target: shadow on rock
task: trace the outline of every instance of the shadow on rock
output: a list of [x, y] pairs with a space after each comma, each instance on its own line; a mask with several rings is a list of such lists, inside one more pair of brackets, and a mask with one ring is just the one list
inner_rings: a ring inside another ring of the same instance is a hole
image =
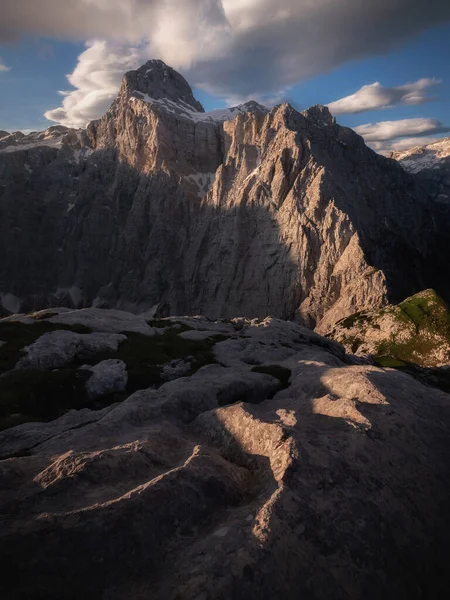
[[[289, 386], [258, 404], [236, 401], [247, 394], [271, 396], [277, 379], [266, 373], [254, 373], [246, 363], [230, 368], [212, 365], [187, 378], [165, 384], [157, 391], [143, 390], [81, 429], [65, 431], [40, 444], [31, 456], [1, 461], [3, 518], [0, 559], [6, 570], [2, 580], [5, 600], [77, 598], [181, 600], [276, 599], [408, 599], [441, 598], [448, 587], [449, 491], [450, 406], [449, 395], [422, 385], [407, 375], [370, 366], [346, 364], [329, 343], [327, 348], [287, 340], [287, 323], [259, 325], [248, 343], [257, 354], [263, 345], [265, 332], [277, 329], [293, 350], [279, 365], [291, 371]], [[300, 327], [291, 324], [293, 339], [299, 340]], [[266, 343], [266, 357], [280, 350]]]

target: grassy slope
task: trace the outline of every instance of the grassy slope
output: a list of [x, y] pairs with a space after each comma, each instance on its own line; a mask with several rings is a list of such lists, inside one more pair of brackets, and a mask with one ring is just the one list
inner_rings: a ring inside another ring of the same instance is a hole
[[404, 366], [408, 364], [422, 365], [427, 356], [433, 353], [438, 347], [446, 344], [450, 349], [450, 312], [445, 302], [432, 290], [427, 290], [408, 299], [398, 305], [398, 310], [393, 313], [396, 319], [400, 322], [414, 325], [415, 334], [405, 341], [398, 341], [394, 339], [384, 341], [379, 345], [376, 360], [381, 366]]
[[339, 340], [344, 343], [355, 353], [361, 345], [369, 328], [381, 331], [380, 322], [383, 317], [390, 316], [396, 326], [397, 333], [380, 340], [377, 344], [373, 357], [377, 366], [396, 368], [412, 375], [424, 383], [450, 392], [450, 369], [432, 363], [438, 352], [445, 357], [446, 351], [450, 358], [450, 309], [434, 290], [426, 290], [411, 297], [396, 306], [388, 306], [378, 311], [358, 313], [339, 322], [340, 331], [348, 329], [350, 333]]
[[[436, 351], [448, 349], [450, 354], [450, 311], [445, 302], [432, 290], [426, 290], [407, 299], [398, 305], [385, 307], [377, 311], [369, 312], [360, 312], [344, 319], [337, 324], [336, 330], [339, 335], [333, 336], [355, 353], [368, 338], [368, 332], [378, 330], [380, 334], [378, 342], [373, 342], [375, 349], [373, 355], [378, 364], [385, 366], [402, 366], [408, 364], [424, 365]], [[383, 337], [381, 324], [384, 317], [389, 317], [393, 326], [390, 332]]]

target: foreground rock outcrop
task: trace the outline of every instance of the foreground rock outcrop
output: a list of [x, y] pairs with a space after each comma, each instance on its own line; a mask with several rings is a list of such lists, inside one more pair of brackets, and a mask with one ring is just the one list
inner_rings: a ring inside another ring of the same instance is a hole
[[85, 132], [53, 127], [42, 134], [8, 136], [0, 141], [0, 297], [3, 314], [54, 306], [119, 308], [138, 313], [159, 306], [159, 314], [205, 314], [214, 318], [231, 318], [236, 314], [262, 318], [268, 314], [282, 318], [293, 318], [322, 332], [347, 315], [400, 300], [431, 285], [443, 293], [449, 286], [442, 267], [442, 248], [435, 243], [437, 227], [445, 231], [447, 221], [435, 218], [422, 187], [395, 162], [373, 153], [352, 130], [337, 125], [325, 107], [314, 107], [300, 114], [286, 103], [269, 111], [254, 101], [235, 108], [205, 113], [182, 76], [160, 61], [153, 61], [125, 75], [119, 95], [103, 118], [89, 124]]
[[[159, 380], [112, 403], [66, 412], [51, 422], [27, 423], [0, 432], [0, 560], [3, 567], [2, 599], [64, 598], [193, 600], [266, 599], [416, 599], [445, 597], [448, 587], [450, 460], [450, 396], [397, 371], [374, 367], [344, 352], [343, 347], [296, 324], [273, 319], [215, 322], [199, 317], [147, 322], [141, 317], [96, 309], [17, 317], [0, 322], [2, 382], [9, 373], [32, 373], [16, 363], [22, 355], [37, 356], [40, 336], [60, 330], [88, 338], [93, 335], [123, 336], [115, 356], [123, 358], [130, 379], [137, 367], [129, 344], [145, 344], [148, 369], [160, 360], [162, 343], [167, 360], [188, 343], [192, 372], [164, 384]], [[65, 353], [65, 364], [57, 368], [87, 373]], [[104, 352], [89, 355], [92, 370], [106, 358]], [[197, 345], [210, 342], [209, 360]], [[39, 367], [48, 368], [48, 358]], [[126, 356], [120, 350], [128, 344]]]

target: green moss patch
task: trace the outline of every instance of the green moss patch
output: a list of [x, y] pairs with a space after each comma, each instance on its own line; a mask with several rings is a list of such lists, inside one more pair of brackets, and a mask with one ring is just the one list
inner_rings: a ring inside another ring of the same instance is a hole
[[[423, 365], [428, 357], [439, 347], [443, 345], [450, 348], [450, 312], [445, 302], [432, 290], [427, 290], [404, 301], [392, 310], [392, 316], [399, 321], [409, 325], [413, 324], [416, 333], [408, 339], [399, 341], [395, 336], [391, 339], [381, 342], [377, 348], [376, 361], [382, 366], [403, 366], [407, 364]], [[399, 365], [386, 365], [388, 359], [402, 363]]]
[[353, 328], [345, 338], [344, 344], [354, 353], [364, 341], [365, 335], [372, 329], [380, 329], [379, 320], [386, 315], [398, 323], [390, 337], [379, 342], [373, 357], [376, 364], [381, 367], [395, 368], [411, 375], [427, 385], [450, 391], [450, 370], [433, 366], [433, 357], [440, 353], [440, 361], [446, 357], [441, 351], [446, 349], [450, 358], [450, 309], [434, 290], [426, 290], [408, 298], [396, 306], [387, 306], [380, 310], [372, 313], [358, 313], [341, 321], [340, 325], [346, 328]]
[[407, 363], [396, 358], [390, 357], [392, 356], [377, 356], [375, 360], [376, 364], [381, 367], [390, 368], [394, 368], [403, 367], [407, 365]]
[[[403, 367], [409, 364], [414, 364], [425, 367], [434, 367], [434, 357], [440, 355], [445, 361], [445, 355], [442, 351], [448, 349], [448, 355], [450, 359], [450, 312], [448, 306], [437, 294], [434, 290], [426, 290], [407, 299], [395, 306], [386, 306], [377, 311], [369, 312], [359, 312], [338, 322], [335, 332], [330, 335], [344, 344], [350, 352], [356, 353], [367, 339], [372, 348], [374, 359], [379, 366], [394, 367]], [[377, 333], [379, 341], [375, 343], [370, 341], [371, 333], [382, 330], [382, 319], [389, 317], [386, 323], [387, 331], [384, 339]]]
[[427, 290], [408, 299], [398, 305], [399, 308], [405, 317], [413, 322], [416, 327], [417, 332], [424, 330], [440, 333], [445, 333], [450, 336], [450, 315], [448, 307], [444, 301], [432, 290]]

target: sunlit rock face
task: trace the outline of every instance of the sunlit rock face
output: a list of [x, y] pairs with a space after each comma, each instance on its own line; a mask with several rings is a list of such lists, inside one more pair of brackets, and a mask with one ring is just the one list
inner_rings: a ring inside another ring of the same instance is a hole
[[205, 314], [214, 318], [238, 315], [294, 318], [323, 332], [345, 316], [401, 299], [442, 279], [442, 269], [436, 268], [434, 235], [437, 225], [421, 187], [396, 162], [374, 154], [354, 132], [337, 125], [325, 107], [314, 107], [301, 114], [287, 104], [268, 110], [253, 101], [238, 107], [205, 113], [182, 76], [160, 61], [150, 61], [141, 68], [125, 75], [119, 95], [103, 118], [78, 131], [55, 128], [26, 140], [0, 139], [0, 293], [2, 314], [57, 305], [121, 308], [135, 312], [147, 311], [158, 304], [165, 314]]

